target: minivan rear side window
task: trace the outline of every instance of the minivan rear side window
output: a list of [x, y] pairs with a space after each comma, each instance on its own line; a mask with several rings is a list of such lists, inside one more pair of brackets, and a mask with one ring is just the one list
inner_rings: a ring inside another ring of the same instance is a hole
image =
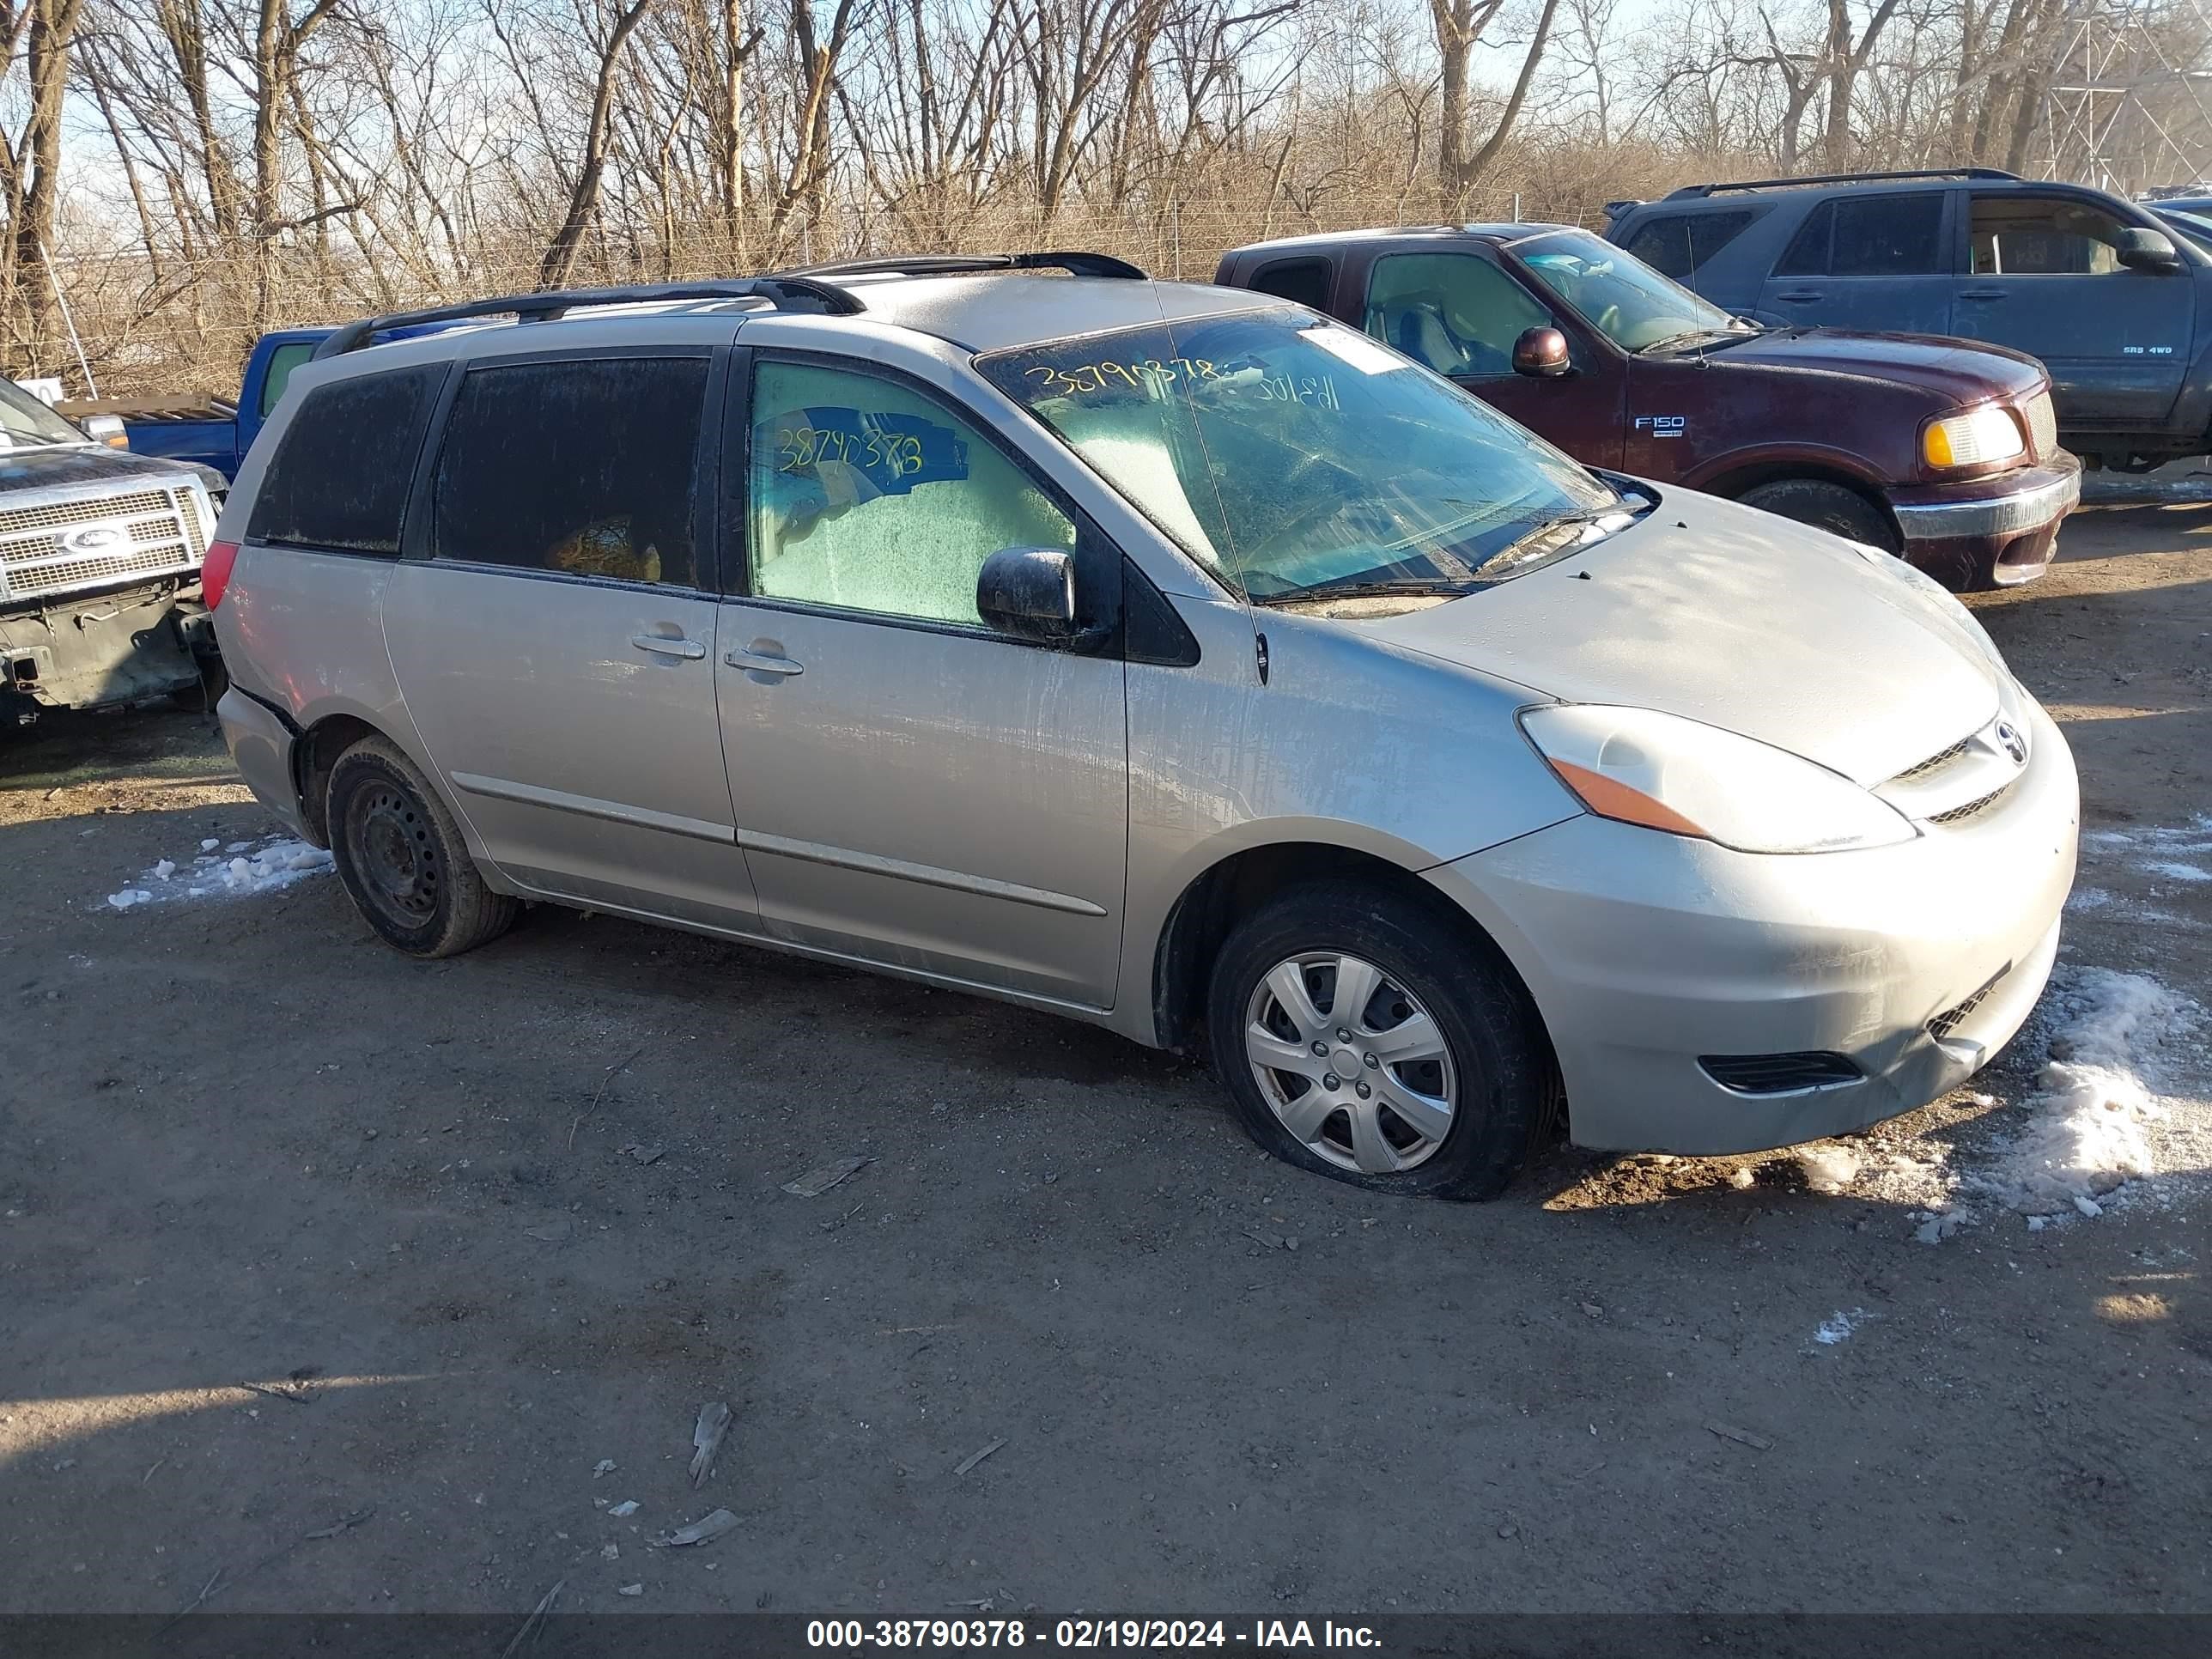
[[1751, 223], [1755, 215], [1750, 210], [1717, 210], [1705, 211], [1663, 215], [1650, 219], [1629, 238], [1624, 251], [1673, 279], [1682, 282]]
[[635, 358], [585, 357], [472, 368], [461, 384], [447, 421], [434, 475], [431, 550], [433, 557], [688, 587], [700, 586], [694, 553], [696, 459], [709, 363], [703, 356]]
[[1773, 271], [1776, 276], [1889, 276], [1941, 274], [1948, 269], [1942, 239], [1944, 195], [1933, 191], [1893, 195], [1846, 196], [1823, 201], [1810, 214]]
[[447, 368], [438, 364], [353, 377], [318, 387], [308, 393], [279, 440], [257, 495], [246, 532], [249, 540], [388, 557], [399, 553], [401, 525], [423, 434]]

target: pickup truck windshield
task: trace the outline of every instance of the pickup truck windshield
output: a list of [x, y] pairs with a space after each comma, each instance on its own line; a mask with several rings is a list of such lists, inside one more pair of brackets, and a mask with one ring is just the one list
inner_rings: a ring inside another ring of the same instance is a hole
[[1502, 580], [1571, 550], [1636, 510], [1593, 474], [1466, 393], [1357, 331], [1288, 307], [1152, 325], [994, 354], [977, 367], [1107, 479], [1165, 535], [1254, 603], [1285, 603], [1374, 592], [1464, 591]]
[[1627, 352], [1644, 352], [1670, 345], [1758, 332], [1755, 328], [1735, 319], [1620, 249], [1584, 231], [1560, 231], [1516, 242], [1511, 249], [1551, 293]]
[[12, 382], [0, 380], [0, 437], [8, 447], [33, 447], [87, 442], [82, 434], [40, 400]]

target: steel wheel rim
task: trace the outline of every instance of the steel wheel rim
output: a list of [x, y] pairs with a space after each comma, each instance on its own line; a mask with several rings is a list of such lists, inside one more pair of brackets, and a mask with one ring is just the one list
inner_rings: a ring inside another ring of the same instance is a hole
[[422, 926], [434, 917], [442, 885], [442, 872], [426, 813], [394, 787], [379, 784], [356, 793], [349, 804], [346, 825], [348, 852], [362, 885], [375, 906], [398, 924], [410, 928]]
[[1243, 1042], [1255, 1080], [1284, 1129], [1311, 1152], [1339, 1168], [1373, 1176], [1401, 1173], [1422, 1165], [1439, 1149], [1456, 1117], [1457, 1081], [1448, 1045], [1437, 1022], [1416, 996], [1373, 963], [1345, 952], [1316, 951], [1285, 958], [1261, 978], [1248, 1003]]

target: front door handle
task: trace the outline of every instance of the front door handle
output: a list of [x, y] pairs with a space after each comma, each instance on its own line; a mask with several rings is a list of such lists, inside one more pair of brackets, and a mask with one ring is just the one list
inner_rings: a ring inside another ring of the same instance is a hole
[[802, 665], [786, 657], [758, 654], [749, 651], [733, 650], [725, 655], [724, 660], [727, 665], [750, 672], [781, 677], [795, 677], [804, 672]]
[[702, 659], [707, 653], [707, 646], [685, 637], [647, 635], [633, 637], [632, 644], [637, 649], [654, 654], [688, 660]]
[[2008, 290], [1988, 289], [1960, 290], [1956, 297], [1962, 300], [1977, 301], [1995, 301], [2007, 297]]

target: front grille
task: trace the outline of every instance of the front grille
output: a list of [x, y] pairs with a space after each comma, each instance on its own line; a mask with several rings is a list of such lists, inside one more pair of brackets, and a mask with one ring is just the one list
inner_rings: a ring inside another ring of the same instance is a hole
[[1940, 1042], [1947, 1037], [1979, 1007], [2010, 969], [2009, 963], [1984, 985], [1961, 1001], [1930, 1019], [1926, 1028], [1931, 1036]]
[[1968, 751], [1971, 739], [1962, 738], [1948, 747], [1896, 775], [1892, 782], [1903, 782], [1919, 779], [1940, 769]]
[[64, 529], [82, 524], [141, 514], [167, 513], [173, 507], [169, 492], [154, 489], [124, 496], [0, 510], [0, 539], [11, 539], [22, 532], [40, 529]]
[[2023, 406], [2029, 434], [2032, 459], [2039, 462], [2049, 459], [2057, 449], [2055, 416], [2051, 396], [2047, 390], [2039, 393]]
[[1971, 818], [1992, 807], [2008, 792], [2011, 786], [2009, 782], [1996, 790], [1947, 811], [1931, 815], [1927, 821], [1932, 823], [1951, 824]]
[[[141, 578], [187, 574], [201, 563], [206, 549], [196, 492], [185, 488], [0, 510], [0, 591], [15, 599], [46, 597]], [[91, 525], [116, 525], [123, 532], [122, 541], [111, 550], [80, 553], [64, 545], [67, 532]]]
[[1838, 1086], [1857, 1081], [1863, 1075], [1856, 1065], [1846, 1056], [1826, 1050], [1767, 1054], [1701, 1056], [1698, 1064], [1715, 1082], [1735, 1093], [1754, 1096], [1775, 1096]]

